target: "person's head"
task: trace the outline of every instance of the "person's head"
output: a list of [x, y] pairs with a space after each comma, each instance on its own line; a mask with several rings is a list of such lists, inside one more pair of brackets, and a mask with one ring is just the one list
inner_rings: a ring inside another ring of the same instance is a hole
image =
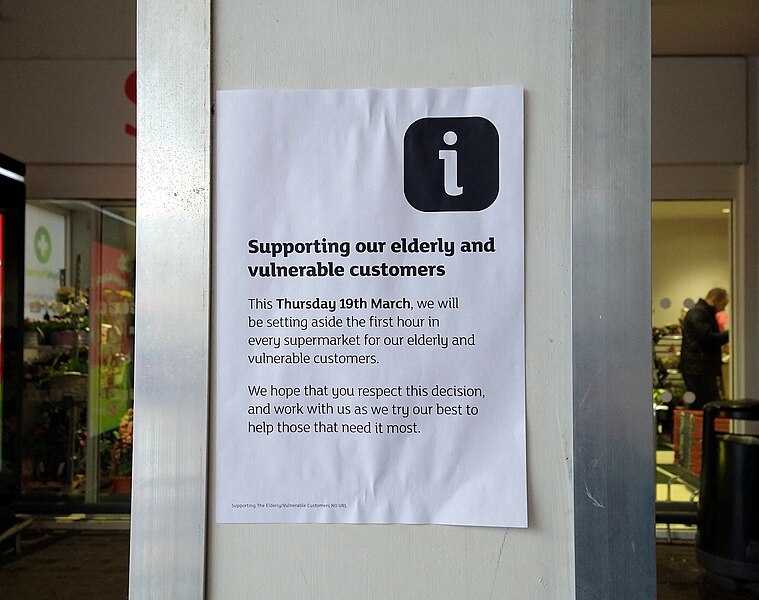
[[725, 309], [729, 302], [729, 296], [727, 291], [722, 288], [713, 288], [707, 293], [706, 300], [707, 303], [715, 308], [717, 312], [719, 312]]

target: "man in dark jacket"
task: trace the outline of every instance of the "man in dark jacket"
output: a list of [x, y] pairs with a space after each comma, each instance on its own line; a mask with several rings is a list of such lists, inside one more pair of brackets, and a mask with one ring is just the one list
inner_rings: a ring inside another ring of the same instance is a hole
[[729, 300], [728, 293], [723, 288], [714, 288], [708, 292], [706, 299], [701, 299], [687, 312], [683, 322], [683, 334], [680, 361], [680, 368], [687, 390], [693, 392], [696, 397], [690, 408], [701, 410], [706, 403], [720, 399], [718, 382], [721, 375], [721, 347], [729, 342], [729, 331], [720, 332], [715, 315], [726, 307]]

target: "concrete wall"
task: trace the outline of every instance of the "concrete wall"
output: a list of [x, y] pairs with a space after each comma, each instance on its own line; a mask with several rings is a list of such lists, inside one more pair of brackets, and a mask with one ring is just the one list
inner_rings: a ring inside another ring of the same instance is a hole
[[746, 59], [739, 57], [655, 57], [652, 62], [652, 163], [657, 164], [734, 164], [746, 162], [747, 153], [746, 102], [746, 84], [747, 70]]
[[124, 89], [127, 79], [135, 70], [136, 42], [136, 5], [134, 1], [107, 3], [90, 0], [72, 3], [49, 0], [26, 2], [11, 0], [0, 7], [0, 150], [27, 164], [27, 195], [31, 198], [135, 198], [135, 137], [126, 132], [126, 124], [135, 125], [135, 104]]

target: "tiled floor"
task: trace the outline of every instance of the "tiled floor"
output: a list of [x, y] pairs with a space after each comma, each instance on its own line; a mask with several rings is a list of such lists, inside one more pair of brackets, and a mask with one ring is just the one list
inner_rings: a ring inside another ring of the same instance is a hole
[[[663, 450], [659, 449], [656, 453], [657, 476], [656, 491], [656, 502], [666, 501], [681, 502], [696, 502], [698, 498], [698, 491], [692, 486], [674, 481], [659, 469], [657, 465], [670, 465], [674, 463], [674, 452], [670, 450]], [[691, 525], [674, 524], [670, 525], [657, 524], [657, 540], [669, 540], [694, 541], [697, 528]]]
[[[694, 500], [694, 493], [692, 489], [680, 483], [673, 483], [669, 486], [665, 483], [656, 483], [656, 501], [662, 501], [668, 499], [674, 501], [690, 501]], [[658, 450], [656, 453], [656, 464], [661, 465], [674, 464], [674, 451]], [[671, 498], [667, 498], [668, 492], [668, 487]]]

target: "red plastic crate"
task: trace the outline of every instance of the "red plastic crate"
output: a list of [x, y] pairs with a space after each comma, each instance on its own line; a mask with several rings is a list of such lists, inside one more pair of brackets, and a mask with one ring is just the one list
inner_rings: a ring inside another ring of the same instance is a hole
[[[695, 410], [675, 409], [673, 432], [673, 437], [675, 456], [675, 462], [694, 475], [699, 476], [701, 471], [703, 454], [703, 412]], [[729, 429], [728, 418], [716, 418], [715, 423], [715, 431], [719, 433], [727, 433]]]

